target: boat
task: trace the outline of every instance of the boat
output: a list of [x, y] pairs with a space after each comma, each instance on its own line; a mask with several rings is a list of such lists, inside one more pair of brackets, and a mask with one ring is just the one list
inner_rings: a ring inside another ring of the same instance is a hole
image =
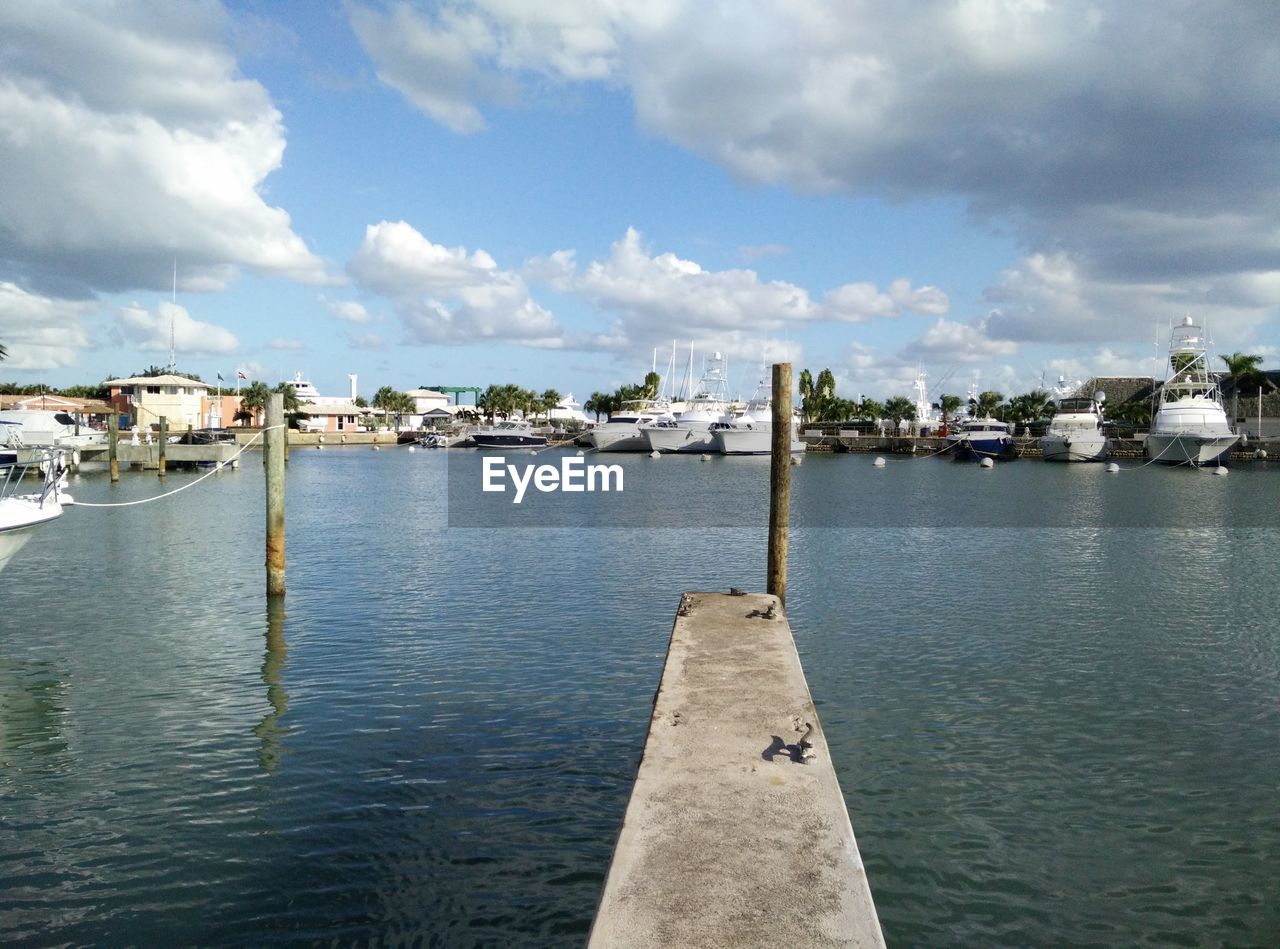
[[948, 450], [956, 459], [1007, 458], [1016, 457], [1016, 450], [1009, 424], [989, 417], [961, 419], [956, 429], [947, 435]]
[[726, 419], [730, 402], [727, 393], [727, 360], [716, 351], [708, 361], [694, 394], [678, 416], [661, 418], [641, 427], [648, 449], [663, 452], [702, 453], [717, 450], [710, 427], [716, 423]]
[[420, 447], [429, 448], [444, 448], [448, 447], [448, 440], [446, 436], [440, 433], [434, 432], [419, 435], [414, 439], [414, 443]]
[[664, 419], [673, 420], [668, 401], [643, 399], [624, 402], [621, 410], [606, 421], [580, 436], [580, 441], [598, 452], [638, 452], [650, 450], [643, 428]]
[[545, 447], [547, 443], [546, 436], [533, 433], [531, 424], [526, 420], [509, 419], [489, 428], [483, 429], [472, 434], [471, 438], [476, 448], [485, 449], [533, 448]]
[[32, 463], [19, 464], [18, 455], [16, 451], [0, 453], [0, 572], [28, 541], [34, 529], [61, 516], [64, 503], [71, 503], [70, 497], [61, 492], [65, 470], [61, 463], [63, 453], [56, 451], [40, 452], [39, 463], [43, 476], [40, 491], [28, 494], [18, 494], [22, 481]]
[[[758, 384], [756, 392], [748, 402], [742, 414], [716, 422], [711, 430], [716, 450], [725, 455], [763, 455], [772, 453], [772, 424], [773, 420], [771, 390], [771, 383], [762, 379]], [[792, 453], [805, 452], [805, 446], [799, 435], [799, 420], [793, 416], [790, 449]]]
[[1040, 439], [1044, 461], [1085, 462], [1105, 460], [1110, 454], [1111, 442], [1104, 429], [1103, 408], [1105, 393], [1097, 390], [1092, 397], [1069, 396], [1057, 398], [1055, 413], [1046, 432]]
[[33, 447], [76, 449], [88, 447], [105, 447], [107, 443], [107, 434], [79, 422], [66, 411], [50, 410], [22, 409], [0, 411], [0, 444], [10, 448]]
[[1233, 448], [1240, 437], [1231, 430], [1221, 398], [1216, 376], [1208, 369], [1205, 330], [1188, 316], [1172, 331], [1166, 380], [1158, 393], [1159, 404], [1144, 445], [1145, 453], [1153, 462], [1199, 466], [1216, 463]]

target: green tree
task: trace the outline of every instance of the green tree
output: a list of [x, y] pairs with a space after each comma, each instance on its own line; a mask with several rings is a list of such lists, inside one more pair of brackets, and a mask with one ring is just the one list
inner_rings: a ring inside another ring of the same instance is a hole
[[644, 378], [643, 384], [640, 388], [642, 393], [639, 398], [652, 400], [657, 398], [661, 382], [661, 376], [655, 371], [650, 371]]
[[592, 393], [589, 399], [584, 403], [583, 407], [585, 411], [593, 412], [598, 423], [602, 415], [607, 417], [613, 409], [612, 399], [611, 395], [597, 391]]
[[389, 425], [389, 416], [394, 407], [397, 391], [389, 385], [384, 385], [377, 390], [370, 403], [373, 408], [382, 410], [384, 426]]
[[870, 398], [864, 398], [858, 407], [858, 417], [863, 420], [870, 422], [873, 426], [878, 426], [879, 421], [885, 414], [885, 407], [882, 403]]
[[996, 417], [996, 413], [1004, 403], [1004, 394], [994, 391], [983, 391], [976, 400], [970, 400], [970, 409], [972, 416], [980, 418], [987, 418]]
[[947, 426], [950, 419], [954, 418], [964, 405], [964, 401], [959, 395], [953, 395], [943, 394], [940, 398], [937, 407], [941, 413], [942, 425]]
[[883, 412], [892, 420], [892, 433], [897, 434], [900, 430], [900, 423], [904, 420], [913, 420], [916, 414], [914, 402], [903, 396], [895, 396], [886, 401]]
[[1224, 354], [1219, 357], [1225, 364], [1232, 381], [1232, 419], [1239, 418], [1239, 395], [1241, 391], [1257, 391], [1270, 383], [1260, 366], [1263, 360], [1263, 356], [1246, 354], [1237, 351], [1229, 356]]
[[6, 348], [2, 345], [0, 345], [0, 362], [7, 358], [7, 352]]
[[261, 424], [261, 413], [265, 410], [271, 391], [266, 383], [256, 380], [241, 392], [240, 410], [234, 418], [243, 421], [246, 414], [255, 426]]
[[805, 425], [814, 418], [814, 408], [813, 401], [815, 388], [812, 375], [808, 369], [804, 369], [799, 373], [798, 390], [802, 421]]
[[1044, 417], [1050, 399], [1047, 392], [1038, 389], [1016, 396], [1010, 401], [1007, 412], [1009, 421], [1017, 423], [1028, 424]]
[[550, 421], [550, 413], [561, 400], [561, 394], [553, 388], [549, 388], [544, 390], [540, 398], [540, 411], [546, 414]]
[[363, 396], [357, 395], [353, 401], [353, 403], [356, 407], [364, 409], [369, 407], [369, 403]]

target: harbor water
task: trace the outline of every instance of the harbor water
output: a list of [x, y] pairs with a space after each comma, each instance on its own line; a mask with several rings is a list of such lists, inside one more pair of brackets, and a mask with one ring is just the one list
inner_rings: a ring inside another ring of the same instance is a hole
[[[39, 532], [0, 576], [0, 938], [5, 945], [269, 945], [578, 946], [586, 939], [640, 755], [680, 592], [764, 587], [768, 458], [625, 457], [623, 492], [561, 496], [542, 522], [505, 498], [471, 528], [460, 484], [480, 485], [477, 452], [335, 449], [293, 452], [287, 476], [288, 592], [282, 611], [265, 605], [263, 475], [257, 456], [167, 499], [123, 508], [74, 507]], [[990, 470], [934, 459], [811, 455], [796, 469], [787, 610], [890, 945], [1280, 945], [1280, 569], [1274, 560], [1280, 469], [1240, 465], [1226, 478], [1186, 469], [1059, 466], [1024, 460]], [[141, 500], [191, 483], [195, 473], [73, 477], [72, 495], [96, 503]]]

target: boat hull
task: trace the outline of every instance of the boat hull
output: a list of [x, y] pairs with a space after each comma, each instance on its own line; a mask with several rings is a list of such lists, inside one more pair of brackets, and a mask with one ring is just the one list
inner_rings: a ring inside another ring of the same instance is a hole
[[643, 432], [636, 427], [625, 430], [600, 427], [586, 434], [585, 438], [597, 452], [642, 452], [650, 450]]
[[[766, 455], [772, 453], [772, 432], [768, 430], [753, 429], [749, 430], [727, 429], [714, 432], [713, 440], [716, 450], [725, 455]], [[806, 451], [804, 443], [793, 435], [790, 449], [793, 454]]]
[[708, 427], [645, 428], [644, 435], [649, 449], [667, 453], [700, 453], [717, 450], [713, 436]]
[[1012, 437], [1007, 434], [989, 438], [957, 437], [951, 439], [951, 453], [956, 459], [968, 460], [984, 458], [1003, 459], [1016, 458], [1016, 451]]
[[11, 497], [0, 500], [0, 572], [10, 562], [27, 542], [35, 528], [55, 519], [62, 514], [62, 506], [56, 502], [46, 501], [42, 504], [37, 500], [20, 497]]
[[1089, 433], [1058, 434], [1051, 432], [1039, 439], [1045, 461], [1073, 462], [1093, 462], [1105, 460], [1110, 455], [1110, 440], [1103, 436]]
[[471, 437], [476, 448], [483, 449], [539, 448], [547, 445], [547, 437], [532, 435], [494, 435], [477, 433]]
[[1153, 462], [1176, 465], [1188, 464], [1198, 466], [1218, 463], [1235, 446], [1239, 436], [1234, 434], [1183, 432], [1153, 432], [1148, 435], [1144, 445], [1145, 453]]

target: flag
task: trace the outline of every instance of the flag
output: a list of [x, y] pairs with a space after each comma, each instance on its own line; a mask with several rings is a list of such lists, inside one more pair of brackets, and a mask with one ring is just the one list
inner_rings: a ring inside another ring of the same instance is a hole
[[221, 373], [217, 373], [217, 380], [221, 382], [222, 381], [224, 381], [223, 377]]
[[237, 379], [242, 380], [247, 380], [247, 376], [242, 370], [237, 370]]

